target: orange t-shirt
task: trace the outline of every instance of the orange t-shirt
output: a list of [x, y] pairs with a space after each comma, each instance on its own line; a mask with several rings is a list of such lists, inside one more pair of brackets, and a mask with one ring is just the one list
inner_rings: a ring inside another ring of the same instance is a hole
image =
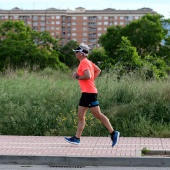
[[80, 87], [82, 92], [91, 93], [97, 93], [97, 89], [94, 82], [94, 65], [95, 67], [94, 63], [93, 63], [89, 60], [86, 58], [84, 58], [80, 63], [77, 70], [78, 75], [80, 76], [84, 75], [84, 71], [87, 70], [91, 71], [90, 72], [91, 78], [86, 80], [78, 80]]

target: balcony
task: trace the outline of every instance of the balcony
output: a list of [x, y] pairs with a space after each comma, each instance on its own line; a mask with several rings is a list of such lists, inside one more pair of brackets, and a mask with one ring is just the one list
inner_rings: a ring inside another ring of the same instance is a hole
[[88, 31], [91, 32], [96, 32], [98, 30], [95, 28], [89, 28]]
[[89, 34], [89, 38], [96, 38], [98, 36], [95, 34]]
[[96, 27], [96, 23], [89, 23], [88, 26], [91, 27]]
[[89, 20], [92, 21], [96, 21], [97, 19], [97, 17], [93, 16], [95, 17], [89, 17]]

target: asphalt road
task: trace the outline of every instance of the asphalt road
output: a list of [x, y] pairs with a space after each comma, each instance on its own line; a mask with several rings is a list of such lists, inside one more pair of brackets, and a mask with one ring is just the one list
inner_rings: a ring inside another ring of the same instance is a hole
[[82, 167], [54, 167], [46, 165], [42, 166], [44, 165], [6, 165], [0, 164], [0, 170], [69, 170], [67, 169], [72, 170], [170, 170], [170, 167], [107, 167], [109, 166], [105, 167], [94, 167], [90, 166]]

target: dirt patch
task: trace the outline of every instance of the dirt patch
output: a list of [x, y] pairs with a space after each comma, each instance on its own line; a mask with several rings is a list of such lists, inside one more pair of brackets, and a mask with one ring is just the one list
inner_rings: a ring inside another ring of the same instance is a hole
[[162, 155], [150, 154], [146, 154], [141, 156], [145, 156], [156, 157], [170, 157], [170, 155]]
[[146, 148], [143, 148], [141, 152], [142, 154], [142, 156], [146, 156], [157, 157], [170, 157], [170, 150], [150, 150]]

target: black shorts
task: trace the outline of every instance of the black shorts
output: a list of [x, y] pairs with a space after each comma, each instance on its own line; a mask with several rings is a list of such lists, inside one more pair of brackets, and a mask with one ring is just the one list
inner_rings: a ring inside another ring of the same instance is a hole
[[97, 93], [82, 93], [82, 95], [79, 102], [79, 106], [88, 107], [89, 108], [94, 107], [99, 105], [99, 102], [97, 100]]

